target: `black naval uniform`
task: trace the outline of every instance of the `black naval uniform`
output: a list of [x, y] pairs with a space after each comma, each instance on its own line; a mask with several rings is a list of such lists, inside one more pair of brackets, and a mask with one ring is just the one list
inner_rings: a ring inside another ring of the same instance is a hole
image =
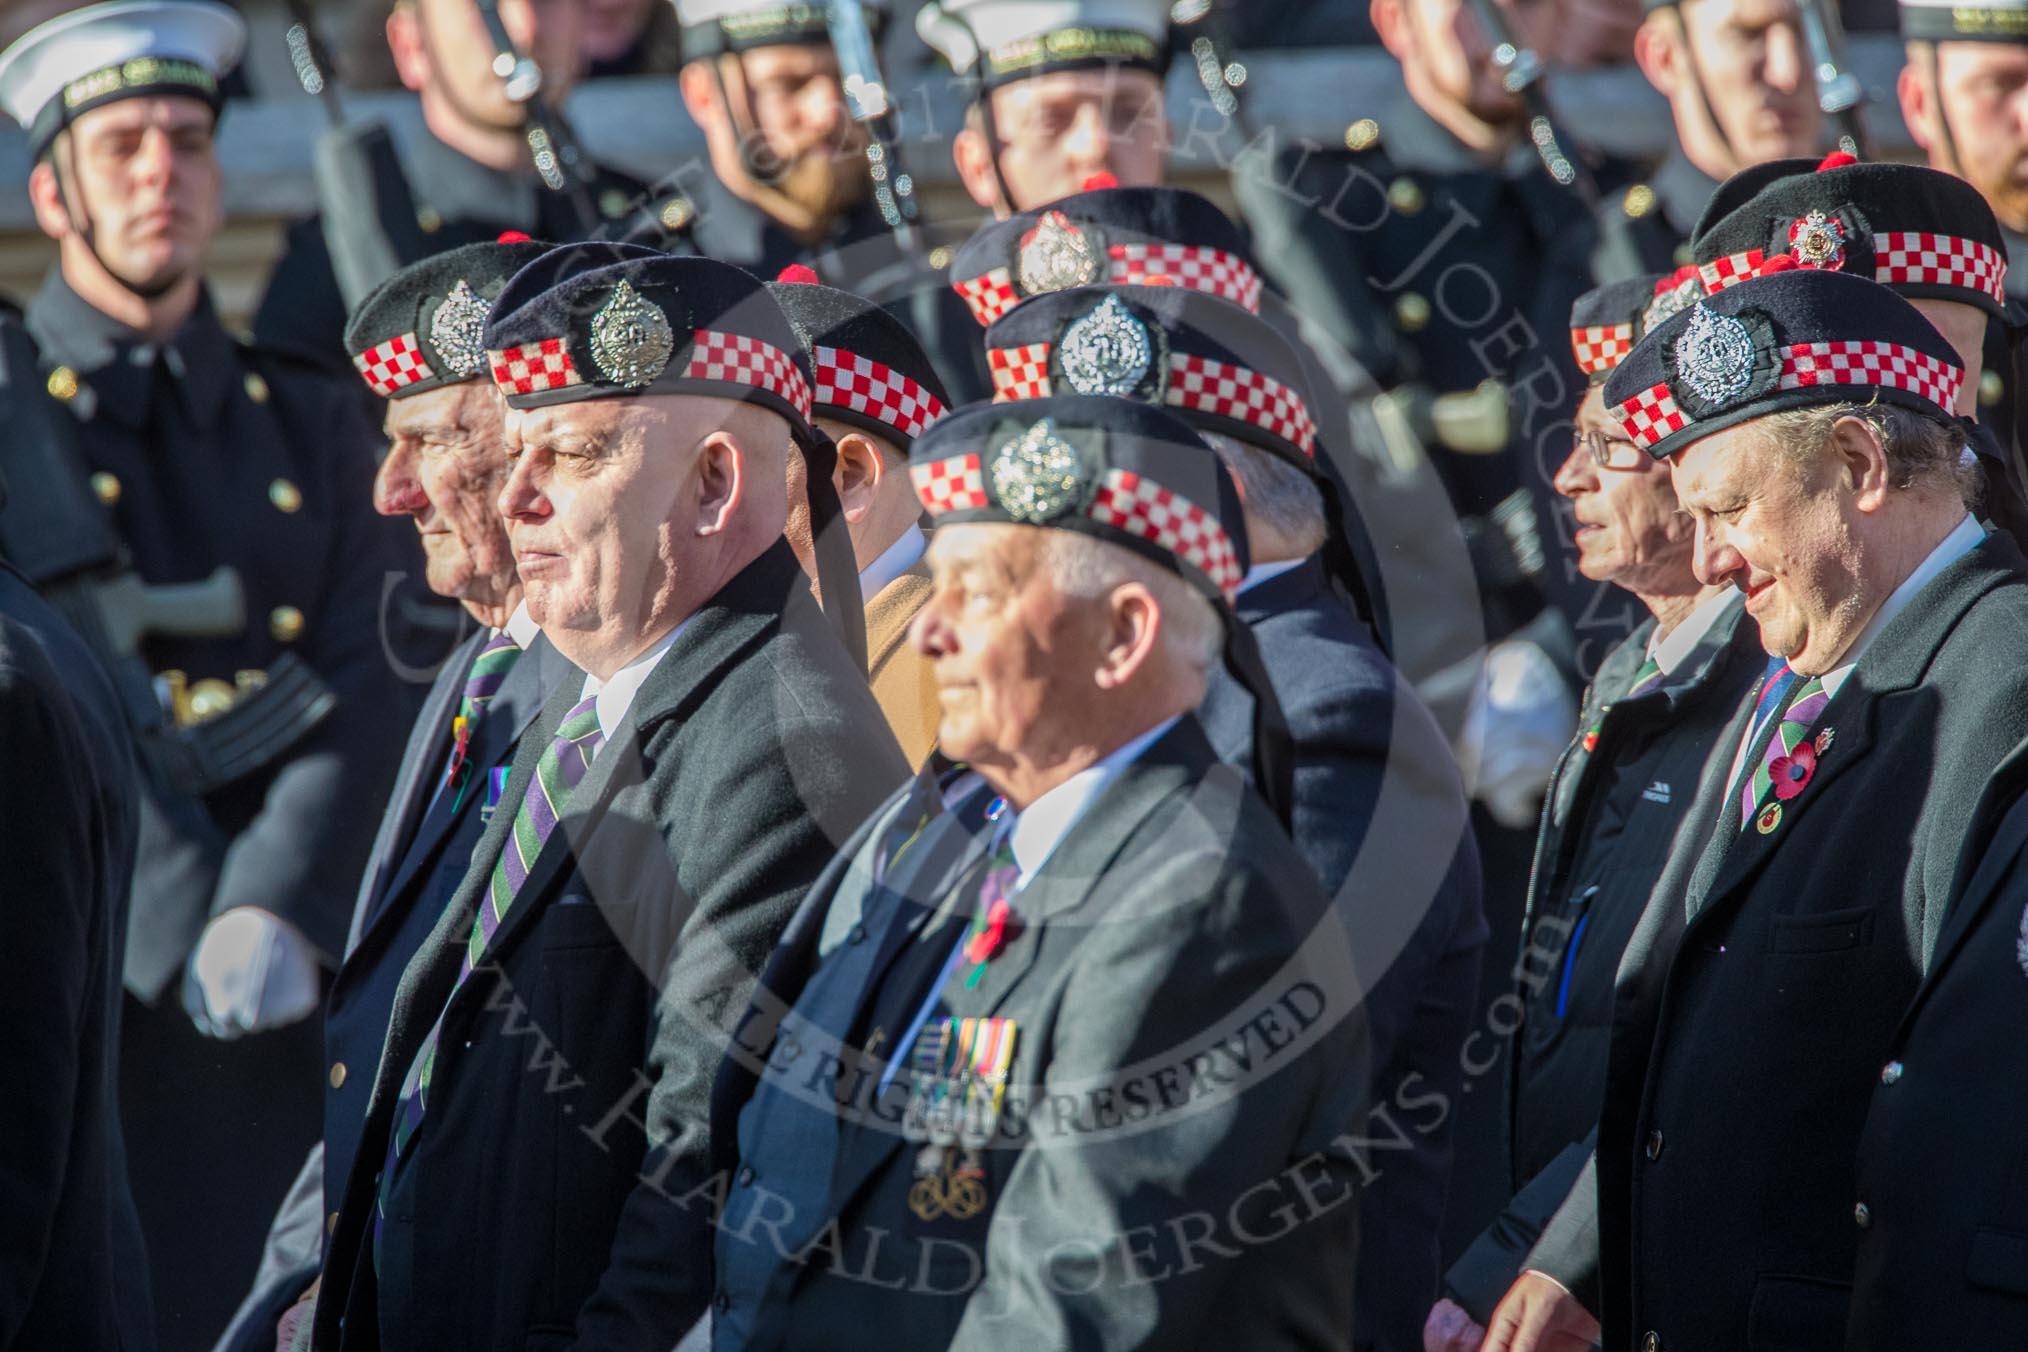
[[[417, 208], [418, 223], [436, 250], [493, 240], [506, 231], [519, 231], [539, 240], [568, 241], [589, 236], [570, 195], [547, 190], [532, 172], [501, 172], [476, 162], [423, 130], [407, 147], [402, 161]], [[347, 314], [324, 233], [326, 217], [320, 212], [291, 225], [252, 323], [256, 344], [353, 374], [342, 340]], [[687, 220], [681, 199], [656, 196], [639, 179], [595, 165], [590, 195], [601, 226], [626, 224], [642, 213], [675, 233]]]
[[[1504, 454], [1471, 455], [1432, 446], [1430, 456], [1460, 516], [1483, 526], [1487, 540], [1508, 537], [1484, 518], [1519, 488], [1527, 491], [1545, 558], [1540, 587], [1577, 630], [1583, 674], [1639, 621], [1621, 593], [1578, 576], [1567, 513], [1550, 482], [1569, 445], [1560, 431], [1583, 386], [1566, 337], [1571, 304], [1591, 286], [1590, 259], [1594, 227], [1581, 196], [1551, 179], [1530, 143], [1517, 144], [1497, 167], [1486, 166], [1405, 94], [1376, 117], [1358, 120], [1346, 134], [1359, 150], [1290, 147], [1268, 164], [1252, 156], [1235, 169], [1233, 184], [1266, 272], [1299, 311], [1315, 322], [1383, 387], [1420, 386], [1437, 393], [1464, 392], [1493, 377], [1509, 388], [1509, 439]], [[1488, 616], [1495, 637], [1530, 618], [1536, 604], [1513, 561], [1498, 548], [1475, 554], [1483, 592], [1506, 613]]]
[[1678, 143], [1646, 179], [1609, 194], [1596, 213], [1599, 240], [1591, 263], [1596, 280], [1602, 285], [1646, 274], [1667, 274], [1690, 261], [1686, 245], [1718, 182], [1690, 161]]
[[145, 638], [141, 652], [150, 669], [235, 686], [240, 672], [264, 672], [286, 653], [308, 664], [336, 698], [328, 716], [275, 762], [206, 796], [200, 812], [146, 814], [128, 938], [122, 1076], [136, 1190], [154, 1258], [163, 1319], [217, 1327], [231, 1308], [235, 1275], [251, 1265], [266, 1218], [318, 1130], [319, 1037], [316, 1019], [228, 1046], [200, 1036], [178, 1001], [184, 966], [210, 917], [233, 907], [260, 906], [294, 926], [328, 962], [342, 949], [347, 911], [415, 700], [383, 656], [379, 607], [385, 577], [415, 568], [403, 537], [370, 506], [376, 431], [361, 418], [354, 387], [234, 342], [205, 297], [171, 341], [148, 345], [85, 302], [53, 271], [24, 318], [40, 353], [47, 387], [75, 415], [86, 475], [145, 583], [201, 581], [222, 564], [236, 569], [245, 592], [246, 627], [228, 638]]

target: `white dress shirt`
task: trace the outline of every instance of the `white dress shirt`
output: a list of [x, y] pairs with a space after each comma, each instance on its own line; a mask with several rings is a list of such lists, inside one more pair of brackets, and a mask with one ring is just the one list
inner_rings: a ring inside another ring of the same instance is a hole
[[587, 672], [578, 701], [596, 697], [596, 711], [602, 736], [610, 741], [623, 720], [643, 683], [674, 644], [688, 623], [687, 617], [648, 650], [604, 682]]

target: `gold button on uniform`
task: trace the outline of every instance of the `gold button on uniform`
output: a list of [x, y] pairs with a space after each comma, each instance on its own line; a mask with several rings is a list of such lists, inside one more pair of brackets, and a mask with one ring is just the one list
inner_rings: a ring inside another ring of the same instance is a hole
[[1373, 118], [1362, 118], [1349, 125], [1344, 136], [1344, 142], [1348, 150], [1359, 152], [1365, 151], [1377, 143], [1380, 137], [1380, 128]]
[[217, 678], [205, 678], [188, 685], [187, 722], [194, 725], [217, 717], [229, 711], [237, 701], [238, 691], [235, 686]]
[[1982, 372], [1978, 384], [1977, 397], [1980, 404], [1986, 407], [1994, 407], [2004, 399], [2006, 392], [2005, 381], [1999, 372], [1989, 369]]
[[600, 195], [598, 203], [601, 214], [607, 218], [615, 218], [625, 214], [629, 205], [629, 196], [619, 189], [608, 189]]
[[262, 376], [257, 373], [248, 372], [244, 379], [244, 389], [249, 398], [256, 404], [265, 404], [270, 398], [270, 388]]
[[298, 608], [286, 605], [273, 608], [269, 617], [270, 632], [275, 639], [282, 642], [293, 642], [302, 634], [305, 624], [304, 616]]
[[693, 207], [687, 198], [679, 196], [670, 199], [662, 207], [660, 213], [660, 221], [665, 228], [673, 230], [680, 229], [689, 223], [693, 215]]
[[1426, 327], [1431, 314], [1429, 301], [1418, 293], [1408, 292], [1397, 299], [1393, 308], [1393, 316], [1396, 326], [1404, 332], [1415, 333]]
[[1413, 215], [1421, 212], [1426, 200], [1424, 192], [1419, 183], [1408, 177], [1399, 177], [1388, 186], [1387, 196], [1390, 206], [1405, 215]]
[[420, 208], [417, 213], [418, 226], [426, 233], [434, 233], [441, 229], [443, 223], [443, 219], [440, 213], [432, 207], [425, 206]]
[[60, 365], [52, 370], [46, 380], [46, 389], [51, 396], [62, 402], [68, 402], [78, 394], [79, 384], [77, 375], [70, 367]]
[[949, 266], [954, 251], [949, 245], [939, 245], [931, 250], [928, 257], [928, 261], [932, 269], [940, 271]]
[[121, 496], [122, 488], [120, 480], [110, 472], [99, 471], [90, 476], [90, 486], [95, 496], [101, 504], [109, 507], [117, 503]]
[[329, 1084], [334, 1090], [342, 1087], [347, 1077], [347, 1068], [343, 1061], [333, 1062], [329, 1074]]
[[270, 483], [268, 495], [271, 503], [276, 509], [286, 514], [292, 514], [300, 510], [303, 500], [301, 492], [293, 482], [285, 478], [277, 478]]
[[1647, 184], [1638, 184], [1628, 189], [1622, 200], [1622, 210], [1629, 219], [1638, 219], [1649, 213], [1655, 205], [1655, 194]]

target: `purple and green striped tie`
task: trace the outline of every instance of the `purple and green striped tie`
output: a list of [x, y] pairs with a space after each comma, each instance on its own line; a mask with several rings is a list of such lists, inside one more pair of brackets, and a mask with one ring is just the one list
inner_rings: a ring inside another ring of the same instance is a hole
[[[530, 870], [603, 741], [594, 696], [583, 699], [568, 712], [538, 762], [478, 906], [458, 976], [445, 1005], [469, 977], [511, 909]], [[380, 1187], [376, 1239], [398, 1161], [402, 1158], [422, 1121], [442, 1024], [441, 1011], [408, 1070], [397, 1105]]]
[[[1831, 700], [1821, 677], [1811, 677], [1796, 693], [1795, 697], [1781, 713], [1774, 735], [1768, 742], [1763, 755], [1741, 791], [1741, 830], [1755, 819], [1756, 811], [1773, 787], [1773, 766], [1779, 760], [1792, 755], [1796, 748], [1808, 735], [1814, 723]], [[1797, 674], [1785, 666], [1792, 685]]]

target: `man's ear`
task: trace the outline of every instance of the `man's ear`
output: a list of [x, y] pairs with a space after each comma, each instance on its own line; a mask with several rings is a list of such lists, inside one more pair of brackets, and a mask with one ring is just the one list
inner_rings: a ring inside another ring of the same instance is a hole
[[693, 122], [701, 127], [709, 125], [709, 120], [718, 117], [721, 107], [717, 86], [705, 64], [705, 58], [686, 62], [679, 71], [679, 89], [683, 103]]
[[29, 191], [37, 226], [51, 239], [61, 241], [74, 234], [70, 215], [64, 203], [59, 179], [50, 157], [63, 152], [60, 143], [52, 147], [48, 155], [37, 161], [31, 172]]
[[1398, 60], [1405, 60], [1413, 52], [1415, 45], [1407, 11], [1408, 0], [1371, 0], [1369, 14], [1376, 32], [1386, 50]]
[[1634, 32], [1633, 53], [1636, 64], [1650, 85], [1666, 97], [1673, 98], [1683, 81], [1681, 44], [1686, 40], [1681, 25], [1680, 15], [1668, 8], [1649, 14]]
[[390, 12], [385, 25], [386, 40], [398, 75], [407, 90], [419, 93], [431, 83], [434, 73], [422, 31], [422, 19], [415, 3], [396, 5]]
[[697, 454], [696, 474], [698, 486], [695, 532], [701, 537], [722, 533], [730, 525], [742, 498], [743, 476], [743, 453], [736, 439], [727, 432], [717, 431], [706, 437]]
[[848, 525], [859, 526], [876, 502], [886, 468], [879, 446], [866, 433], [850, 432], [838, 438], [834, 481]]
[[974, 112], [967, 115], [966, 122], [955, 134], [952, 145], [953, 161], [967, 192], [977, 205], [1004, 218], [1011, 213], [1011, 205], [1004, 201], [992, 160], [992, 148], [978, 121], [978, 115]]
[[1145, 585], [1130, 581], [1114, 588], [1107, 599], [1109, 610], [1106, 648], [1094, 679], [1100, 690], [1119, 689], [1146, 667], [1158, 643], [1163, 618], [1159, 601]]
[[1934, 119], [1933, 102], [1937, 96], [1930, 83], [1926, 68], [1922, 67], [1911, 43], [1910, 58], [1897, 75], [1896, 92], [1903, 120], [1914, 143], [1929, 156], [1933, 163], [1937, 160], [1940, 147], [1932, 124]]
[[1862, 512], [1871, 513], [1880, 510], [1892, 485], [1893, 475], [1885, 449], [1874, 426], [1857, 417], [1841, 417], [1834, 422], [1830, 433], [1831, 449], [1837, 457], [1843, 483], [1852, 493], [1855, 507]]

